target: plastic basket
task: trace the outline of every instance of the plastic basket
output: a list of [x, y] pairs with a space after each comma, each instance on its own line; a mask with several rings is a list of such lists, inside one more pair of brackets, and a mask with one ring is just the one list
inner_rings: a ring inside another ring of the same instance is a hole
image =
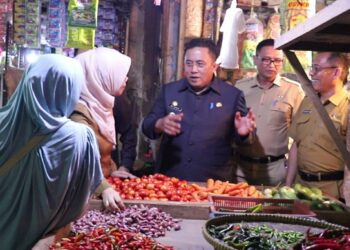
[[302, 216], [313, 217], [317, 215], [310, 210], [309, 206], [301, 201], [289, 199], [283, 199], [261, 198], [251, 198], [235, 197], [227, 196], [214, 195], [210, 196], [209, 195], [210, 211], [214, 216], [222, 215], [226, 215], [234, 213], [244, 213], [247, 209], [262, 203], [263, 208], [262, 213], [271, 214], [282, 214], [298, 216]]

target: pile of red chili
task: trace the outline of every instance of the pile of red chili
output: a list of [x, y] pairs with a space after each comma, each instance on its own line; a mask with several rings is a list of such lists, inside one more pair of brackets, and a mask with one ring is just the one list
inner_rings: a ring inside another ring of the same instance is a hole
[[296, 250], [350, 250], [350, 231], [332, 230], [325, 230], [324, 232], [317, 234], [311, 234], [310, 231], [307, 232], [305, 240], [293, 248]]
[[65, 250], [85, 250], [89, 249], [100, 250], [113, 250], [118, 249], [141, 250], [147, 250], [151, 249], [158, 250], [171, 250], [174, 248], [170, 246], [165, 246], [159, 243], [152, 239], [141, 234], [133, 233], [126, 230], [120, 230], [115, 228], [111, 228], [107, 229], [98, 228], [88, 233], [81, 233], [74, 236], [68, 238], [64, 238], [60, 241], [51, 245], [49, 249], [52, 250], [64, 249]]

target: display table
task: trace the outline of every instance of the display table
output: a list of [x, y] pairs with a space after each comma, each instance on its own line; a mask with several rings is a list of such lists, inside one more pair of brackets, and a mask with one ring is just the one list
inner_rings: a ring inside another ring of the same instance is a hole
[[165, 237], [162, 237], [155, 239], [159, 242], [163, 244], [173, 246], [177, 250], [200, 250], [198, 249], [205, 250], [212, 250], [213, 248], [204, 238], [202, 234], [202, 228], [207, 220], [197, 220], [185, 219], [180, 222], [181, 230], [177, 231], [168, 231]]
[[[166, 236], [154, 239], [165, 245], [174, 246], [174, 249], [179, 250], [212, 250], [213, 248], [204, 238], [202, 234], [202, 226], [205, 224], [206, 220], [199, 220], [183, 219], [180, 224], [182, 229], [178, 231], [167, 231]], [[50, 245], [54, 242], [54, 236], [50, 236], [43, 239], [38, 242], [32, 250], [48, 250]]]
[[[180, 219], [181, 230], [175, 231], [173, 230], [167, 231], [164, 237], [155, 238], [155, 240], [165, 245], [172, 246], [177, 250], [200, 250], [214, 249], [205, 239], [202, 233], [202, 229], [209, 217], [209, 207], [210, 203], [206, 202], [195, 203], [175, 202], [140, 201], [124, 200], [125, 205], [138, 205], [142, 204], [151, 207], [156, 207], [169, 214], [175, 218]], [[317, 219], [323, 219], [327, 216], [328, 221], [340, 224], [341, 218], [346, 222], [349, 220], [344, 220], [350, 213], [344, 211], [344, 213], [340, 213], [332, 211], [321, 211]], [[55, 241], [55, 236], [53, 235], [40, 240], [32, 250], [48, 250], [48, 247]], [[87, 210], [95, 209], [99, 210], [102, 209], [102, 200], [90, 200]]]
[[[143, 204], [152, 207], [156, 207], [172, 215], [172, 216], [181, 220], [180, 225], [182, 230], [174, 231], [174, 230], [166, 232], [166, 236], [154, 239], [157, 241], [166, 245], [172, 246], [177, 250], [208, 250], [213, 248], [204, 238], [202, 234], [202, 227], [209, 218], [209, 203], [205, 202], [199, 203], [171, 202], [139, 201], [130, 201], [126, 200], [123, 202], [127, 205], [136, 205]], [[48, 250], [50, 245], [55, 241], [55, 234], [42, 239], [34, 246], [32, 250]], [[102, 209], [102, 200], [90, 200], [87, 210], [96, 209]]]

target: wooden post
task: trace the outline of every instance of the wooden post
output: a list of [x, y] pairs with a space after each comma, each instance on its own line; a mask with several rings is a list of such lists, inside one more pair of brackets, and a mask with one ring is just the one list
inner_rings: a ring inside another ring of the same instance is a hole
[[[128, 46], [126, 50], [132, 61], [130, 70], [128, 75], [129, 79], [126, 87], [127, 95], [130, 100], [133, 112], [134, 118], [139, 124], [142, 121], [143, 117], [142, 111], [144, 95], [143, 68], [144, 61], [143, 52], [144, 48], [143, 44], [144, 38], [144, 29], [139, 27], [144, 27], [144, 8], [143, 6], [144, 2], [149, 0], [138, 0], [133, 2], [131, 8], [129, 22], [128, 43], [127, 41]], [[137, 150], [138, 154], [137, 159], [142, 157], [142, 150], [139, 149], [142, 148], [142, 140], [140, 140], [140, 136], [138, 136], [138, 143]]]
[[162, 65], [163, 71], [161, 81], [161, 83], [165, 83], [176, 80], [177, 72], [178, 47], [179, 35], [179, 25], [180, 7], [180, 3], [175, 0], [167, 0], [163, 2], [163, 14], [162, 21], [163, 19], [162, 32]]
[[177, 79], [178, 79], [182, 78], [183, 72], [183, 65], [184, 53], [185, 33], [185, 26], [186, 10], [187, 0], [181, 0], [180, 4], [180, 8], [179, 33], [178, 45], [177, 64]]

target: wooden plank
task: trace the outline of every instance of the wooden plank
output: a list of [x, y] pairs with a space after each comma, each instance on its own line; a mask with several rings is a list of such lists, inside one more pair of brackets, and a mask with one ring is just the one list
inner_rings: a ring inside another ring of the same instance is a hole
[[288, 50], [296, 50], [331, 51], [350, 51], [350, 46], [347, 45], [350, 43], [350, 36], [347, 36], [350, 29], [350, 0], [337, 0], [332, 4], [324, 8], [312, 17], [285, 33], [275, 40], [275, 47], [279, 49]]
[[[209, 202], [175, 202], [171, 201], [165, 202], [158, 201], [138, 200], [122, 200], [126, 206], [133, 205], [140, 205], [142, 204], [151, 207], [156, 207], [167, 213], [169, 213], [172, 217], [182, 219], [200, 219], [205, 220], [209, 218]], [[91, 199], [89, 202], [87, 210], [95, 209], [102, 210], [103, 208], [102, 200]]]

